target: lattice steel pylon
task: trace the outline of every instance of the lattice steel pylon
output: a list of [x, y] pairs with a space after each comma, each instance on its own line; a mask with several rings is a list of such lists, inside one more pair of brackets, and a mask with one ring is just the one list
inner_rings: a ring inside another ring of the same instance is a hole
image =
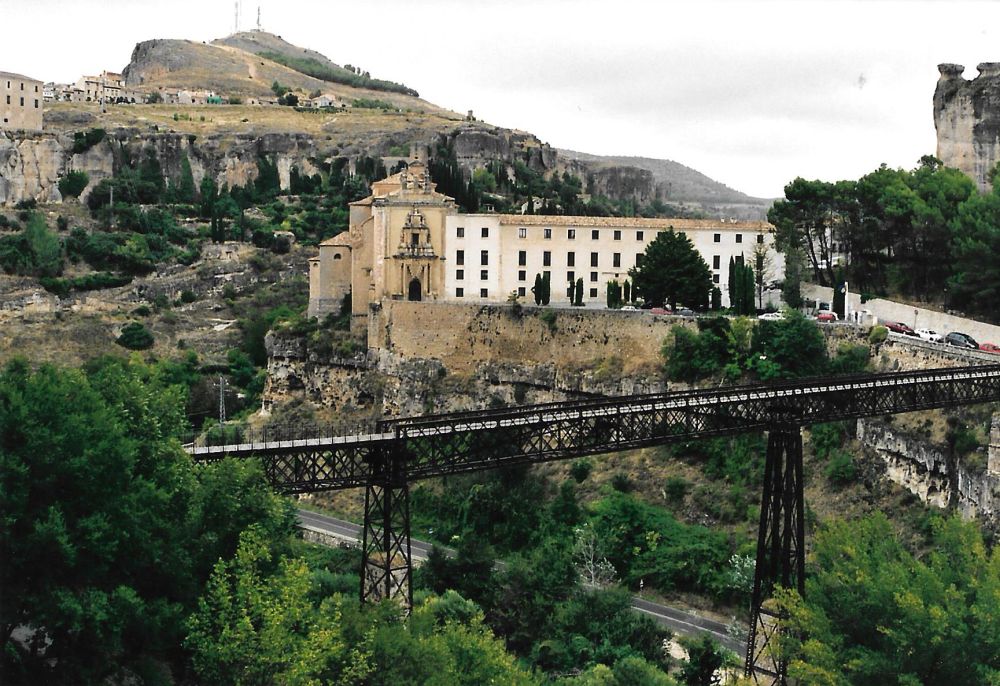
[[787, 682], [787, 662], [780, 649], [780, 622], [784, 615], [768, 602], [776, 585], [804, 593], [804, 565], [805, 543], [801, 427], [796, 424], [780, 424], [772, 427], [769, 433], [761, 509], [754, 583], [751, 604], [750, 631], [747, 645], [745, 675], [758, 684], [785, 686]]
[[404, 454], [388, 448], [376, 455], [370, 479], [366, 487], [364, 524], [362, 545], [363, 556], [360, 598], [362, 603], [377, 602], [387, 599], [399, 600], [407, 613], [412, 609], [412, 562], [410, 544], [410, 520], [408, 490]]

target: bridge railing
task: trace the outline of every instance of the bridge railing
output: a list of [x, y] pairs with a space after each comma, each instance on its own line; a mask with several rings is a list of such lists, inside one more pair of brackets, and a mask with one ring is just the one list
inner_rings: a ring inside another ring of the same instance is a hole
[[183, 444], [192, 447], [209, 447], [233, 445], [269, 445], [291, 441], [316, 440], [348, 436], [373, 436], [381, 434], [385, 429], [385, 422], [381, 420], [371, 419], [370, 420], [340, 421], [325, 423], [296, 423], [271, 425], [254, 427], [234, 422], [212, 426], [206, 429], [188, 432], [183, 438]]

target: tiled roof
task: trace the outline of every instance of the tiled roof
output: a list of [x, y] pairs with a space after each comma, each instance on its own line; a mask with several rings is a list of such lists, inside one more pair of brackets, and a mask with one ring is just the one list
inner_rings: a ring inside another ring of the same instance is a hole
[[677, 230], [692, 230], [705, 229], [743, 231], [760, 231], [764, 232], [772, 230], [773, 226], [769, 222], [708, 219], [666, 218], [638, 218], [573, 216], [555, 215], [523, 215], [501, 214], [497, 216], [501, 225], [536, 226], [560, 226], [606, 228], [666, 229], [671, 227]]
[[38, 82], [41, 83], [41, 81], [30, 77], [15, 73], [10, 72], [0, 71], [0, 78], [6, 78], [19, 80], [24, 81]]

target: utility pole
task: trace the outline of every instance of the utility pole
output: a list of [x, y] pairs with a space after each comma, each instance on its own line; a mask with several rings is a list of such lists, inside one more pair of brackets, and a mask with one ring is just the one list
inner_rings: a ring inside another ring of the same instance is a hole
[[109, 202], [110, 212], [110, 228], [114, 230], [114, 187], [113, 182], [110, 186], [110, 198]]

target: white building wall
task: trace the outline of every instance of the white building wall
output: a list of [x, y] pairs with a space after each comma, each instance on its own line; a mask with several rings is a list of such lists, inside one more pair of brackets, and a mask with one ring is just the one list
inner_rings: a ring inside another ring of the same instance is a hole
[[[783, 259], [774, 249], [773, 236], [764, 224], [753, 222], [714, 222], [679, 220], [647, 220], [623, 219], [617, 224], [610, 218], [556, 218], [548, 225], [542, 217], [526, 215], [521, 219], [514, 215], [456, 214], [446, 219], [445, 252], [447, 262], [444, 300], [481, 300], [480, 289], [487, 288], [487, 301], [502, 302], [515, 290], [527, 302], [533, 302], [531, 290], [536, 274], [550, 272], [552, 304], [568, 304], [569, 276], [584, 279], [584, 305], [605, 306], [607, 283], [613, 280], [623, 283], [637, 260], [660, 231], [673, 223], [675, 230], [687, 234], [710, 268], [715, 282], [722, 292], [724, 306], [730, 304], [727, 283], [730, 258], [742, 255], [749, 262], [759, 239], [768, 246], [771, 260], [770, 281], [783, 279]], [[482, 249], [488, 252], [488, 266], [480, 265]], [[458, 250], [464, 250], [464, 265], [457, 265]], [[489, 278], [482, 280], [480, 272], [485, 269]], [[482, 228], [488, 228], [488, 237], [482, 237]], [[525, 265], [519, 264], [522, 251]], [[460, 227], [465, 236], [458, 237]], [[464, 278], [457, 279], [460, 269]]]

